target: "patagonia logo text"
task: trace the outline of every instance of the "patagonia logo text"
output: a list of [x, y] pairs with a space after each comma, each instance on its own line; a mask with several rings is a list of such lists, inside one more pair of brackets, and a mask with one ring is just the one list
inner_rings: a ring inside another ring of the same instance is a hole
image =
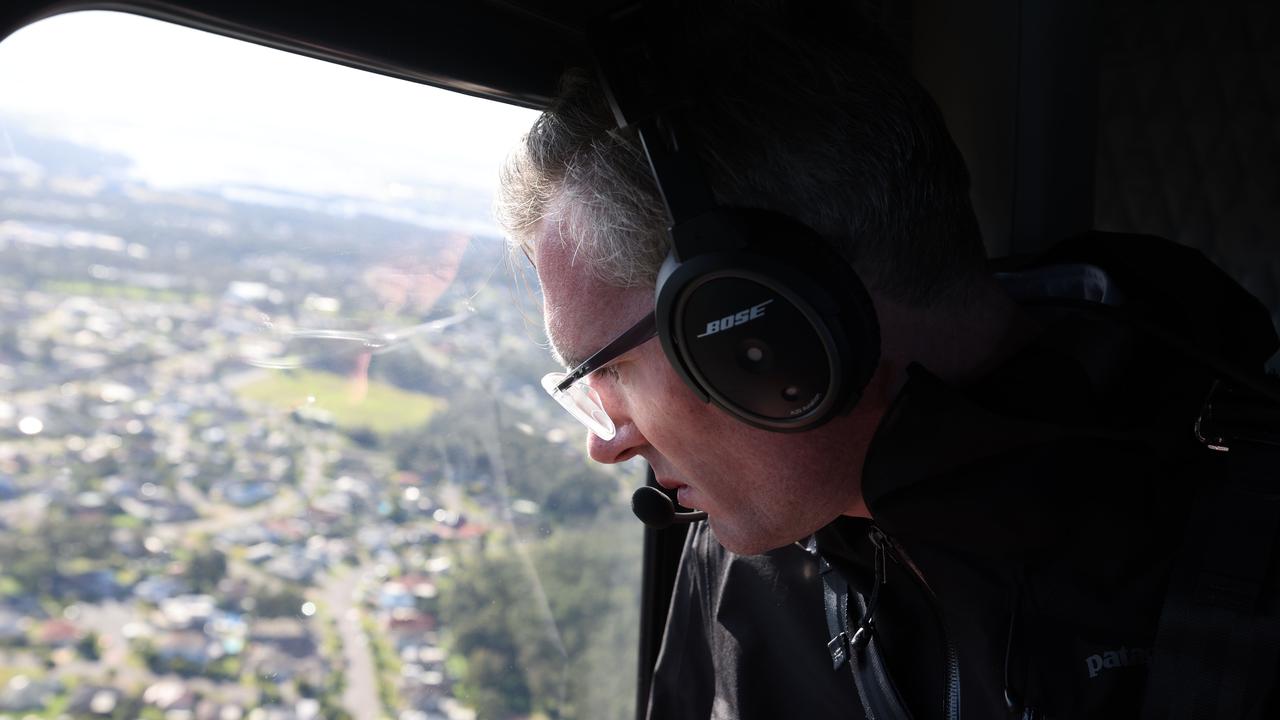
[[1088, 672], [1090, 678], [1095, 678], [1102, 670], [1149, 664], [1151, 657], [1151, 650], [1147, 648], [1128, 648], [1123, 646], [1117, 650], [1110, 650], [1088, 656], [1085, 660]]
[[745, 323], [763, 316], [767, 305], [773, 302], [772, 298], [751, 307], [707, 323], [705, 331], [695, 337], [703, 338]]

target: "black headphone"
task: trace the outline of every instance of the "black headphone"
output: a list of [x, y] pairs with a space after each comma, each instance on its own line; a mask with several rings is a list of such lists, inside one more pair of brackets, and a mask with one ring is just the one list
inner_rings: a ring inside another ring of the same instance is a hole
[[655, 313], [658, 335], [669, 360], [693, 392], [747, 424], [774, 431], [800, 431], [815, 428], [854, 407], [880, 360], [880, 328], [869, 294], [851, 266], [812, 229], [785, 215], [765, 210], [717, 206], [699, 168], [690, 136], [679, 132], [678, 102], [657, 97], [670, 86], [661, 82], [654, 33], [640, 34], [647, 26], [635, 14], [615, 19], [606, 27], [596, 54], [601, 84], [620, 128], [635, 128], [670, 217], [671, 250], [657, 278]]

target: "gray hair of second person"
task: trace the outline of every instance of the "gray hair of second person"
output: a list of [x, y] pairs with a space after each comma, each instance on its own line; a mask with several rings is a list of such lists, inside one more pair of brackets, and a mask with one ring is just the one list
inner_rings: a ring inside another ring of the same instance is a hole
[[[879, 29], [849, 9], [831, 10], [832, 3], [738, 2], [730, 4], [700, 3], [682, 19], [675, 41], [680, 46], [681, 129], [693, 142], [715, 201], [725, 206], [767, 209], [787, 214], [814, 229], [850, 263], [870, 289], [897, 302], [918, 307], [965, 301], [972, 280], [985, 275], [985, 254], [969, 195], [969, 174], [937, 108]], [[620, 131], [591, 71], [572, 70], [563, 75], [559, 97], [534, 124], [503, 169], [497, 216], [514, 241], [528, 250], [542, 221], [556, 221], [562, 241], [572, 243], [574, 255], [596, 279], [615, 287], [652, 286], [669, 246], [666, 214], [642, 149], [632, 134]]]

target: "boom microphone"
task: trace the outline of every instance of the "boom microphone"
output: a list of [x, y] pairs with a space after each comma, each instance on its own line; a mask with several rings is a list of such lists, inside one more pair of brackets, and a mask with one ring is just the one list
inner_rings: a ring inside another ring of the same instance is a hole
[[703, 511], [677, 512], [671, 499], [661, 491], [651, 486], [637, 488], [632, 497], [632, 509], [637, 518], [647, 526], [656, 529], [663, 529], [677, 522], [688, 523], [706, 520], [707, 514]]

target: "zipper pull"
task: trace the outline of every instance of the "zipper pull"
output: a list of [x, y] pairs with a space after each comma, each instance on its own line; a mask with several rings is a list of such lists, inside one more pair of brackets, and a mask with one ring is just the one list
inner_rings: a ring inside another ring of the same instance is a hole
[[878, 526], [872, 525], [868, 531], [869, 538], [878, 551], [885, 554], [897, 564], [901, 564], [901, 560], [899, 556], [896, 543], [885, 533]]
[[859, 622], [858, 626], [851, 639], [850, 643], [855, 651], [863, 649], [870, 640], [875, 618], [875, 614], [880, 600], [882, 586], [888, 582], [886, 562], [886, 556], [892, 547], [886, 535], [877, 527], [873, 525], [868, 532], [868, 536], [875, 548], [875, 553], [873, 561], [874, 579], [871, 597], [867, 604], [866, 610]]

